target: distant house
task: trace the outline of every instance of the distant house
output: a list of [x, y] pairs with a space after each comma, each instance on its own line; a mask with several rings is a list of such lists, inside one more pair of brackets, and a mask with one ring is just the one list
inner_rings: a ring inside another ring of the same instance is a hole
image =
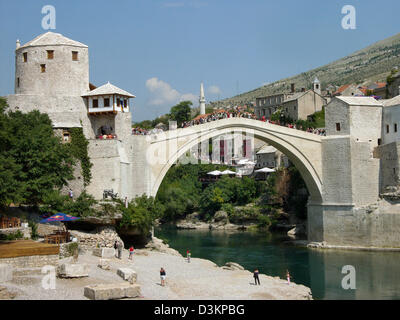
[[354, 84], [346, 84], [344, 85], [343, 85], [332, 94], [332, 96], [364, 96], [365, 94]]
[[386, 88], [387, 84], [386, 82], [377, 82], [367, 86], [361, 86], [357, 88], [366, 96], [371, 95], [379, 97], [383, 99], [386, 99], [387, 97], [387, 92]]
[[387, 98], [392, 98], [396, 96], [400, 95], [400, 72], [398, 72], [392, 76], [392, 79], [389, 84], [388, 82], [387, 89]]
[[285, 155], [274, 147], [269, 145], [264, 145], [256, 154], [256, 162], [255, 169], [259, 169], [267, 167], [273, 169], [271, 168], [288, 167], [289, 165], [289, 160], [286, 155]]
[[321, 88], [319, 80], [316, 78], [313, 83], [313, 89], [306, 91], [303, 87], [300, 92], [295, 92], [294, 84], [291, 85], [291, 92], [272, 95], [264, 97], [260, 97], [256, 99], [255, 115], [260, 119], [261, 117], [269, 118], [279, 109], [281, 109], [284, 115], [289, 117], [294, 120], [306, 120], [308, 116], [318, 111], [321, 111], [323, 106], [328, 102], [321, 94]]

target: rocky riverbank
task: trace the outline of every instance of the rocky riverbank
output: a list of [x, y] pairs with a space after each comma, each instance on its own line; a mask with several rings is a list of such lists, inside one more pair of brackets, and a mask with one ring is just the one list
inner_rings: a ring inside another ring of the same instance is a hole
[[[86, 251], [78, 257], [78, 263], [84, 263], [89, 265], [89, 277], [73, 279], [65, 279], [57, 278], [55, 289], [43, 289], [41, 284], [43, 276], [40, 269], [20, 270], [15, 270], [13, 280], [2, 284], [2, 292], [10, 292], [7, 296], [16, 299], [35, 300], [39, 299], [50, 300], [86, 299], [83, 288], [88, 285], [114, 283], [121, 283], [121, 279], [117, 274], [116, 270], [122, 267], [129, 267], [137, 272], [137, 282], [141, 287], [141, 297], [134, 299], [169, 300], [196, 299], [224, 300], [229, 299], [241, 300], [256, 299], [265, 300], [286, 299], [307, 300], [312, 298], [310, 289], [304, 286], [293, 283], [289, 285], [285, 280], [260, 274], [261, 285], [255, 285], [251, 272], [245, 270], [240, 266], [234, 263], [228, 263], [224, 266], [220, 267], [208, 260], [192, 257], [190, 263], [175, 250], [162, 243], [160, 239], [154, 238], [145, 249], [136, 250], [133, 261], [128, 259], [128, 251], [124, 250], [122, 259], [113, 258], [109, 259], [109, 268], [104, 269], [99, 267], [99, 257], [94, 256], [90, 251]], [[159, 271], [162, 266], [167, 272], [167, 279], [165, 288], [160, 286]], [[68, 262], [73, 258], [60, 259], [60, 264]]]

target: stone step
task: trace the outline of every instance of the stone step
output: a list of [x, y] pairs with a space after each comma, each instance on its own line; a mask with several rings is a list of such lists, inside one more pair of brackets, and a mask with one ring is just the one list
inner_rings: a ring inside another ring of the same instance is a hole
[[123, 283], [109, 284], [105, 284], [91, 285], [84, 287], [84, 296], [92, 300], [110, 300], [128, 298], [133, 298], [140, 297], [140, 286], [136, 284], [130, 284], [125, 282]]

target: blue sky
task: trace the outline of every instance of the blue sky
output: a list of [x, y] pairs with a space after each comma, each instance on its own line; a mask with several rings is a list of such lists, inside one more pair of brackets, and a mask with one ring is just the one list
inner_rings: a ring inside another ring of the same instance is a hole
[[[98, 1], [59, 0], [16, 0], [12, 1], [0, 0], [0, 95], [13, 94], [14, 76], [14, 54], [16, 38], [23, 44], [48, 30], [42, 30], [42, 6], [53, 5], [56, 10], [56, 30], [52, 30], [89, 46], [90, 60], [90, 82], [99, 86], [108, 81], [136, 95], [134, 101], [133, 120], [137, 121], [154, 118], [169, 111], [170, 107], [183, 99], [198, 100], [200, 82], [204, 81], [206, 100], [211, 101], [231, 96], [254, 89], [265, 83], [272, 82], [326, 64], [400, 32], [400, 1], [396, 0], [323, 0], [142, 0]], [[356, 30], [344, 30], [341, 25], [343, 5], [354, 5], [356, 12]]]

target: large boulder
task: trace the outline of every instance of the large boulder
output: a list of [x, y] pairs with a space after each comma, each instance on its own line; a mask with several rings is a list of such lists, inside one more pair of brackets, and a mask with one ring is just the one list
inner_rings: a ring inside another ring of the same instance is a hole
[[125, 282], [124, 283], [108, 284], [104, 284], [92, 285], [84, 287], [84, 296], [89, 299], [96, 300], [107, 300], [127, 298], [134, 298], [140, 296], [140, 286], [136, 284], [133, 285]]
[[243, 267], [237, 263], [233, 262], [227, 262], [222, 268], [226, 270], [244, 270], [244, 267]]
[[214, 219], [213, 217], [214, 222], [221, 223], [228, 223], [228, 213], [222, 210], [215, 212]]
[[301, 235], [305, 235], [306, 233], [306, 228], [304, 224], [299, 224], [294, 227], [295, 228], [290, 229], [287, 233], [288, 236], [293, 237]]
[[111, 258], [115, 257], [115, 249], [113, 248], [94, 248], [92, 252], [94, 256], [97, 256], [103, 258]]
[[5, 264], [0, 264], [0, 283], [5, 282], [11, 281], [13, 278], [13, 268], [11, 265]]
[[123, 279], [130, 282], [131, 284], [136, 283], [137, 279], [137, 273], [133, 270], [129, 268], [119, 268], [117, 271], [117, 275], [118, 275]]
[[64, 278], [73, 278], [88, 277], [89, 275], [89, 265], [87, 264], [78, 264], [64, 263], [59, 266], [58, 275], [59, 277]]
[[110, 264], [110, 260], [108, 259], [99, 259], [98, 267], [104, 270], [109, 270], [111, 269]]

